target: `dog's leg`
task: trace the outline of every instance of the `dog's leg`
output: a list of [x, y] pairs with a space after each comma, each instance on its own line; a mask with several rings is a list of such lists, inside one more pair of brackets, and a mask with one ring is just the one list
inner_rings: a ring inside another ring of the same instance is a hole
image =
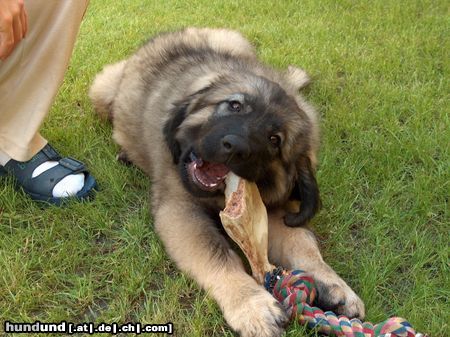
[[127, 154], [125, 150], [121, 149], [117, 155], [116, 158], [116, 160], [123, 164], [123, 165], [130, 166], [132, 165], [132, 161], [129, 159]]
[[272, 296], [249, 275], [245, 271], [241, 260], [236, 253], [232, 250], [223, 236], [215, 226], [213, 220], [207, 216], [199, 206], [189, 202], [189, 196], [182, 197], [173, 194], [165, 197], [157, 203], [155, 215], [155, 227], [169, 254], [181, 270], [189, 274], [205, 289], [213, 296], [220, 306], [229, 325], [242, 336], [269, 337], [277, 337], [282, 335], [283, 328], [287, 321], [286, 313]]
[[318, 301], [317, 306], [324, 310], [330, 310], [351, 317], [363, 318], [365, 314], [364, 304], [351, 288], [325, 263], [320, 253], [317, 243], [313, 234], [310, 230], [301, 227], [295, 228], [287, 227], [283, 222], [283, 211], [276, 211], [269, 213], [269, 260], [273, 263], [288, 269], [301, 269], [311, 273], [317, 284], [318, 294]]

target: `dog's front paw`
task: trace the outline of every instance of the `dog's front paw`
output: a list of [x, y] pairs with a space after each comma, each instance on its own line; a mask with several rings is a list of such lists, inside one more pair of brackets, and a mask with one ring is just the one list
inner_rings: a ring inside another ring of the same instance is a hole
[[243, 298], [238, 307], [230, 312], [225, 312], [225, 317], [230, 326], [243, 337], [277, 337], [281, 336], [288, 321], [287, 314], [275, 298], [262, 288], [255, 292], [247, 298]]
[[364, 304], [360, 298], [356, 294], [345, 282], [339, 279], [338, 282], [334, 283], [323, 282], [319, 280], [316, 280], [317, 291], [318, 297], [316, 303], [319, 308], [325, 311], [330, 310], [338, 314], [344, 315], [350, 318], [356, 318], [363, 319], [365, 315], [365, 309]]

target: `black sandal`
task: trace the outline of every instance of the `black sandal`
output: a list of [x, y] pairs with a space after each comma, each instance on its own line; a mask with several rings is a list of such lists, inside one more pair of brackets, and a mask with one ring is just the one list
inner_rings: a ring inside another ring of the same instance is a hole
[[[73, 199], [82, 200], [91, 198], [97, 188], [97, 184], [95, 180], [86, 169], [84, 164], [81, 162], [69, 157], [63, 158], [48, 144], [27, 162], [19, 162], [12, 159], [3, 167], [0, 166], [0, 176], [6, 172], [14, 177], [18, 185], [34, 200], [39, 201], [44, 201], [56, 205], [60, 205], [64, 200]], [[85, 175], [84, 186], [75, 196], [54, 198], [52, 194], [54, 186], [66, 176], [78, 173], [82, 173]], [[45, 171], [32, 179], [32, 173], [34, 169], [46, 161], [58, 161], [57, 165]]]

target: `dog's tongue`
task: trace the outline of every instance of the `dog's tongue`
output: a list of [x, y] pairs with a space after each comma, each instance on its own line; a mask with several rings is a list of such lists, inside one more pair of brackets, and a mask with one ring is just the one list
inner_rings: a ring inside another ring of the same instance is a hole
[[187, 167], [188, 172], [191, 176], [192, 181], [200, 188], [207, 191], [214, 191], [221, 187], [229, 171], [228, 167], [223, 164], [207, 162], [198, 157], [191, 151], [190, 157], [191, 161]]

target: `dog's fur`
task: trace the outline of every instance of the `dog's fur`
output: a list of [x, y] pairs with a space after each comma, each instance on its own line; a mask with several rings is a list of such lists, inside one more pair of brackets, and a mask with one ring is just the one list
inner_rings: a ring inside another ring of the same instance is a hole
[[181, 269], [190, 275], [216, 299], [231, 327], [243, 336], [279, 336], [286, 321], [285, 313], [272, 297], [248, 275], [238, 255], [231, 249], [218, 220], [218, 212], [224, 205], [222, 177], [228, 169], [245, 178], [256, 182], [269, 212], [269, 255], [271, 262], [289, 269], [303, 269], [312, 273], [319, 285], [319, 306], [350, 316], [364, 317], [364, 304], [343, 280], [323, 261], [312, 233], [303, 226], [319, 210], [320, 200], [315, 175], [319, 134], [316, 112], [297, 92], [310, 81], [305, 71], [291, 66], [284, 72], [278, 72], [260, 63], [251, 44], [237, 32], [226, 30], [189, 28], [179, 32], [163, 34], [152, 39], [128, 59], [106, 67], [96, 78], [90, 90], [90, 96], [97, 111], [113, 121], [113, 138], [122, 147], [122, 155], [145, 171], [152, 179], [152, 202], [155, 227], [169, 254]]

